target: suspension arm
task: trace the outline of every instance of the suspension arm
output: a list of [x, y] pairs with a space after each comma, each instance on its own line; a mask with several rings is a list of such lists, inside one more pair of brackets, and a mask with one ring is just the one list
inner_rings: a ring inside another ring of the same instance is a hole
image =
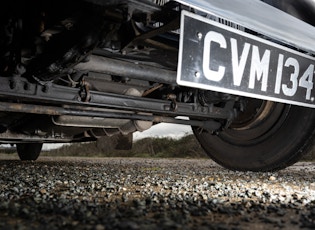
[[157, 115], [169, 116], [173, 117], [180, 116], [186, 116], [195, 119], [207, 119], [212, 118], [229, 120], [233, 118], [234, 114], [233, 110], [211, 106], [202, 106], [196, 103], [176, 103], [176, 108], [175, 110], [172, 101], [152, 99], [140, 97], [92, 91], [89, 92], [89, 101], [85, 102], [82, 101], [80, 95], [80, 89], [56, 85], [55, 84], [45, 85], [30, 83], [22, 78], [11, 79], [0, 77], [0, 98], [5, 101], [12, 100], [21, 102], [44, 103], [50, 105], [77, 105], [85, 107], [107, 108], [138, 112], [148, 112]]

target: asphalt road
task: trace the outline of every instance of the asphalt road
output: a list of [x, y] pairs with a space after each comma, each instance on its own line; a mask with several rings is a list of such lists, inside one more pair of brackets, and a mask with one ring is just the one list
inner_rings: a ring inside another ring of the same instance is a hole
[[37, 162], [19, 162], [15, 156], [9, 155], [0, 155], [0, 229], [165, 229], [315, 229], [315, 163], [300, 163], [279, 172], [269, 173], [236, 172], [224, 169], [210, 160], [178, 159], [92, 158], [61, 158], [41, 157]]

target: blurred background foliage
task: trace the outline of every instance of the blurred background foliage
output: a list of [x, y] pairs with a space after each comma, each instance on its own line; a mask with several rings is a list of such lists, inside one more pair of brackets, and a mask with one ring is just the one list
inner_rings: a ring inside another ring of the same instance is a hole
[[202, 158], [207, 157], [203, 150], [193, 135], [188, 135], [179, 139], [165, 138], [150, 138], [146, 138], [135, 141], [131, 150], [115, 150], [113, 145], [116, 145], [112, 139], [108, 138], [102, 138], [95, 142], [83, 143], [75, 143], [70, 145], [66, 145], [60, 148], [48, 151], [44, 151], [42, 155], [47, 155], [51, 156], [55, 155], [62, 156], [83, 156], [90, 157], [94, 156], [99, 157], [150, 157], [157, 158], [161, 157], [170, 158], [174, 157], [175, 158]]
[[[163, 158], [208, 158], [208, 157], [195, 138], [193, 134], [188, 134], [180, 138], [160, 137], [149, 137], [138, 140], [134, 142], [131, 150], [116, 150], [115, 147], [118, 143], [115, 139], [106, 137], [99, 139], [95, 142], [66, 144], [59, 148], [42, 151], [41, 156], [68, 156], [91, 157], [140, 157]], [[315, 139], [310, 148], [306, 151], [304, 156], [301, 161], [315, 161]], [[1, 148], [0, 152], [8, 154], [17, 154], [14, 146], [7, 148]]]

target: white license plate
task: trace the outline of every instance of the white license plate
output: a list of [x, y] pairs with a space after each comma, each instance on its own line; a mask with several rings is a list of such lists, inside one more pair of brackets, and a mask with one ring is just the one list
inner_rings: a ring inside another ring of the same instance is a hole
[[177, 82], [179, 85], [198, 88], [232, 94], [279, 102], [286, 103], [315, 108], [315, 95], [313, 82], [315, 58], [250, 34], [185, 11], [183, 10], [181, 20], [181, 34], [180, 43]]

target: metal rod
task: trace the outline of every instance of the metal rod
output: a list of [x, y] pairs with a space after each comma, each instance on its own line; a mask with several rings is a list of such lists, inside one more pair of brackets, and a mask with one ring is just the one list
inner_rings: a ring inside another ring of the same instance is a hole
[[89, 117], [112, 118], [121, 119], [138, 120], [147, 121], [151, 121], [157, 123], [170, 123], [188, 125], [203, 127], [214, 130], [219, 128], [220, 126], [219, 122], [211, 121], [186, 120], [170, 117], [166, 117], [150, 115], [134, 114], [126, 113], [108, 112], [104, 112], [104, 110], [96, 111], [98, 110], [85, 110], [71, 109], [71, 107], [65, 108], [54, 106], [38, 105], [28, 104], [16, 103], [0, 102], [0, 111], [26, 113], [41, 114], [57, 116], [62, 115], [80, 116]]
[[176, 71], [168, 70], [146, 65], [138, 64], [131, 62], [114, 59], [109, 58], [100, 56], [93, 55], [90, 57], [90, 61], [76, 65], [74, 68], [75, 70], [86, 71], [91, 71], [100, 73], [104, 73], [119, 76], [126, 77], [143, 80], [176, 85]]
[[[213, 106], [202, 106], [196, 103], [186, 103], [176, 102], [177, 107], [176, 110], [172, 109], [172, 101], [124, 95], [94, 91], [90, 91], [90, 98], [89, 102], [82, 102], [80, 99], [80, 89], [53, 84], [44, 86], [32, 83], [20, 78], [14, 80], [14, 88], [10, 87], [12, 78], [0, 78], [0, 98], [4, 101], [12, 100], [16, 102], [34, 104], [39, 102], [44, 103], [47, 105], [66, 105], [79, 106], [81, 109], [85, 107], [110, 109], [140, 112], [146, 112], [154, 114], [172, 117], [181, 116], [186, 116], [196, 120], [203, 119], [207, 120], [211, 118], [222, 119], [232, 119], [235, 115], [232, 109], [221, 108]], [[25, 84], [27, 84], [28, 88], [25, 88]]]

